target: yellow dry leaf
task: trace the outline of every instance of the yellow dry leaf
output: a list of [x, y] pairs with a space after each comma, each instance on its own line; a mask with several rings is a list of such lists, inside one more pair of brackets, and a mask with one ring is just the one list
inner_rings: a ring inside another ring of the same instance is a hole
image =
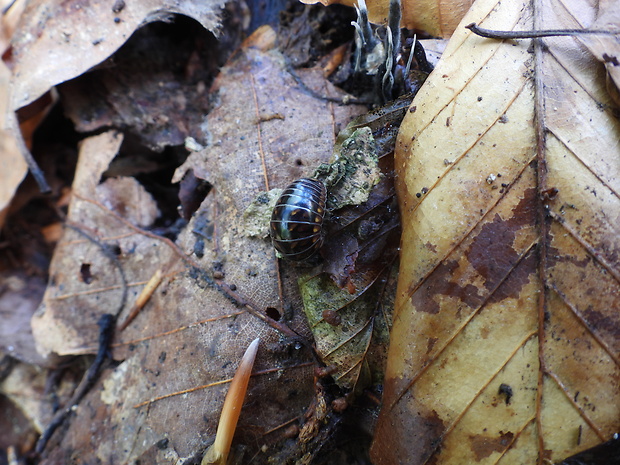
[[588, 27], [598, 13], [580, 1], [539, 0], [535, 2], [479, 0], [453, 36], [441, 60], [413, 102], [400, 130], [395, 160], [403, 226], [401, 265], [385, 385], [385, 394], [372, 451], [374, 464], [549, 464], [609, 439], [620, 427], [620, 127], [605, 89], [605, 68], [576, 38], [564, 37], [517, 41], [496, 41], [475, 36], [461, 26], [473, 22], [494, 30], [566, 29]]
[[[472, 4], [474, 0], [401, 0], [401, 8], [402, 14], [401, 27], [423, 31], [433, 36], [446, 38], [451, 35], [460, 21]], [[387, 20], [390, 0], [367, 0], [369, 20], [376, 24], [387, 24]], [[358, 4], [358, 0], [301, 0], [302, 3], [310, 4], [321, 3], [326, 6], [332, 4], [340, 4], [351, 6]]]

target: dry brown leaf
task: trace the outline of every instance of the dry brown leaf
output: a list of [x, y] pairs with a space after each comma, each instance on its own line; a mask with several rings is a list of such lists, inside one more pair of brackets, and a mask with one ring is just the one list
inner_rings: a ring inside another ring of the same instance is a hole
[[[75, 0], [67, 2], [57, 1], [44, 1], [18, 2], [10, 8], [4, 19], [3, 26], [10, 31], [15, 28], [9, 47], [3, 51], [2, 58], [12, 72], [7, 108], [2, 115], [6, 120], [1, 128], [7, 127], [16, 139], [17, 149], [11, 146], [1, 148], [0, 156], [10, 156], [18, 150], [25, 159], [31, 157], [21, 138], [14, 112], [31, 104], [55, 86], [78, 76], [93, 68], [114, 53], [140, 27], [150, 22], [161, 20], [172, 14], [182, 14], [193, 18], [202, 24], [207, 30], [215, 32], [218, 26], [218, 14], [224, 3], [217, 0], [206, 2], [148, 0], [137, 2], [127, 2], [120, 0], [113, 2], [92, 3]], [[15, 173], [14, 179], [6, 185], [6, 193], [0, 192], [6, 196], [10, 196], [25, 174], [25, 168], [16, 162], [10, 171]], [[42, 190], [49, 188], [36, 173], [37, 181]], [[0, 198], [0, 221], [3, 214], [3, 198]], [[20, 18], [15, 27], [14, 16]]]
[[52, 87], [82, 74], [103, 61], [123, 45], [135, 30], [147, 23], [160, 20], [173, 13], [186, 15], [201, 23], [207, 30], [216, 31], [218, 26], [217, 15], [223, 3], [216, 0], [205, 2], [155, 0], [90, 3], [77, 0], [67, 1], [29, 1], [10, 46], [4, 57], [14, 75], [12, 90], [11, 108], [15, 110], [24, 107], [38, 98]]
[[30, 322], [31, 318], [38, 306], [46, 285], [45, 281], [41, 278], [29, 276], [24, 273], [5, 273], [0, 274], [2, 285], [0, 292], [0, 319], [2, 323], [0, 327], [0, 350], [5, 353], [10, 354], [13, 358], [34, 364], [43, 364], [44, 360], [42, 356], [36, 352]]
[[5, 168], [0, 171], [0, 229], [4, 224], [10, 202], [14, 195], [17, 188], [23, 180], [27, 172], [27, 166], [19, 150], [17, 142], [10, 131], [6, 127], [5, 116], [9, 107], [9, 93], [8, 93], [10, 77], [10, 72], [4, 63], [0, 63], [0, 164]]
[[[273, 45], [273, 30], [261, 30], [271, 40], [251, 40], [232, 57], [212, 86], [214, 107], [205, 120], [204, 150], [191, 154], [176, 176], [179, 180], [188, 169], [214, 186], [193, 219], [177, 239], [178, 246], [134, 226], [141, 219], [126, 208], [132, 199], [115, 195], [113, 203], [101, 186], [101, 178], [122, 143], [122, 136], [110, 131], [82, 141], [69, 215], [71, 224], [116, 251], [129, 287], [129, 299], [120, 318], [121, 322], [144, 285], [158, 268], [164, 269], [164, 279], [136, 319], [117, 338], [113, 355], [122, 361], [116, 369], [105, 371], [98, 386], [81, 402], [59, 444], [58, 437], [50, 442], [48, 462], [73, 460], [129, 463], [135, 460], [166, 463], [199, 456], [214, 435], [227, 384], [246, 345], [259, 335], [261, 348], [237, 435], [237, 442], [253, 445], [272, 445], [285, 432], [279, 426], [300, 416], [314, 394], [311, 352], [299, 344], [294, 332], [308, 338], [310, 333], [302, 313], [296, 283], [297, 272], [278, 263], [267, 237], [245, 237], [244, 211], [259, 193], [311, 172], [313, 166], [330, 158], [336, 130], [361, 109], [356, 106], [337, 106], [311, 96], [289, 73], [283, 56], [275, 50], [264, 50]], [[76, 232], [68, 229], [56, 251], [50, 271], [51, 278], [40, 314], [32, 321], [39, 343], [47, 350], [62, 354], [93, 352], [96, 348], [98, 316], [116, 310], [121, 301], [122, 281], [114, 264], [97, 245]], [[345, 96], [325, 81], [319, 68], [300, 73], [308, 87], [336, 98]], [[195, 391], [149, 403], [153, 399], [188, 389]], [[278, 313], [282, 322], [274, 322], [263, 315]], [[194, 248], [200, 240], [205, 242], [200, 257]], [[90, 279], [83, 280], [83, 265], [88, 265]], [[269, 323], [287, 330], [284, 335], [274, 330]], [[94, 441], [90, 428], [98, 430]], [[248, 307], [258, 310], [253, 316]]]
[[27, 2], [24, 0], [2, 0], [0, 3], [0, 9], [2, 13], [0, 15], [0, 50], [3, 54], [9, 45], [12, 36], [24, 10]]
[[[451, 36], [460, 21], [472, 4], [474, 0], [401, 0], [401, 9], [402, 13], [401, 26], [410, 29], [415, 29], [423, 31], [433, 36], [445, 38]], [[369, 20], [376, 24], [387, 24], [389, 5], [389, 0], [367, 0]], [[300, 0], [304, 3], [309, 4], [322, 3], [323, 5], [338, 4], [353, 6], [357, 4], [357, 0]]]
[[[399, 134], [396, 163], [403, 225], [401, 268], [382, 410], [372, 450], [375, 464], [550, 463], [607, 440], [620, 429], [620, 307], [620, 125], [605, 89], [605, 69], [575, 37], [513, 42], [484, 39], [458, 28], [441, 61], [413, 102]], [[461, 24], [475, 22], [488, 29], [515, 30], [583, 28], [593, 23], [597, 11], [577, 1], [501, 2], [486, 0], [478, 2]]]

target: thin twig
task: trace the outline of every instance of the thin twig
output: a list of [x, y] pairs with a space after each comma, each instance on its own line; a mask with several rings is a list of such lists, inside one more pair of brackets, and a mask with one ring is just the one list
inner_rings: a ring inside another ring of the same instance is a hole
[[17, 119], [17, 115], [13, 112], [7, 116], [6, 125], [13, 135], [19, 150], [31, 174], [35, 180], [42, 194], [47, 194], [51, 192], [51, 188], [47, 182], [44, 174], [28, 148], [23, 138]]
[[35, 450], [37, 454], [41, 454], [55, 431], [64, 421], [94, 384], [100, 372], [103, 363], [109, 354], [109, 346], [114, 334], [116, 319], [114, 315], [106, 313], [102, 315], [98, 322], [100, 328], [99, 337], [99, 346], [95, 359], [85, 374], [72, 397], [64, 408], [57, 412], [50, 423], [46, 428], [37, 443]]
[[320, 100], [335, 103], [339, 105], [350, 105], [354, 104], [369, 105], [371, 102], [346, 95], [340, 98], [336, 98], [320, 94], [309, 87], [295, 71], [288, 61], [286, 65], [286, 70], [290, 75], [294, 79], [301, 91], [314, 98]]
[[616, 35], [620, 34], [620, 31], [587, 29], [566, 29], [544, 30], [520, 31], [503, 31], [481, 28], [474, 23], [464, 26], [473, 32], [473, 33], [482, 37], [493, 39], [526, 39], [547, 37], [562, 36], [589, 35], [603, 34], [604, 35]]
[[103, 253], [112, 263], [118, 270], [120, 275], [122, 290], [121, 300], [117, 309], [114, 315], [115, 318], [117, 318], [125, 306], [127, 300], [128, 288], [127, 281], [123, 267], [115, 253], [108, 245], [101, 242], [87, 233], [81, 228], [72, 222], [66, 221], [65, 226], [73, 230], [85, 238], [99, 247]]

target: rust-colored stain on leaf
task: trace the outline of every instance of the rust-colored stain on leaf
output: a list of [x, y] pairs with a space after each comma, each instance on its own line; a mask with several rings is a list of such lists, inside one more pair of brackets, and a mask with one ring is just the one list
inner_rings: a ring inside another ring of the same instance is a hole
[[497, 437], [492, 437], [481, 435], [469, 436], [469, 440], [471, 444], [471, 448], [474, 453], [476, 461], [478, 462], [485, 458], [490, 456], [492, 452], [500, 452], [506, 449], [510, 445], [515, 435], [511, 432], [504, 433], [500, 431], [500, 435]]
[[536, 189], [527, 189], [524, 193], [523, 197], [512, 211], [513, 215], [505, 221], [497, 213], [491, 222], [485, 224], [465, 254], [472, 266], [485, 281], [483, 285], [489, 290], [495, 289], [498, 277], [503, 276], [514, 267], [514, 263], [519, 257], [518, 251], [512, 248], [517, 234], [521, 229], [536, 222]]

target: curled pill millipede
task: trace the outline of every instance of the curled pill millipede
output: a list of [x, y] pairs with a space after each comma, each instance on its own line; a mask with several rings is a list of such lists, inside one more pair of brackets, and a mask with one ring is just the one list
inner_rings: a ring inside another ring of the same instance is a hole
[[273, 245], [286, 260], [301, 261], [310, 257], [320, 249], [323, 239], [322, 230], [327, 194], [325, 184], [321, 181], [310, 178], [302, 178], [295, 181], [286, 188], [278, 200], [272, 214], [270, 225], [270, 229]]

